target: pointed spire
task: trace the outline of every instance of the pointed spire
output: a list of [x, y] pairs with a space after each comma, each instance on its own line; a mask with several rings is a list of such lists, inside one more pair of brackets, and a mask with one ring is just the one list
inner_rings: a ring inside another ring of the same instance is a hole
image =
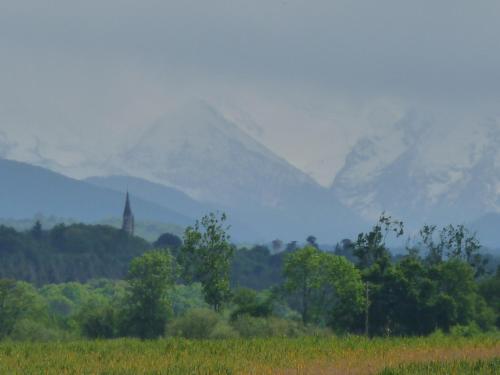
[[129, 234], [132, 235], [134, 234], [134, 227], [135, 225], [134, 220], [134, 216], [131, 209], [130, 200], [128, 189], [127, 190], [126, 199], [123, 217], [122, 229]]
[[128, 216], [132, 214], [130, 203], [129, 193], [127, 189], [126, 198], [124, 213], [124, 216]]

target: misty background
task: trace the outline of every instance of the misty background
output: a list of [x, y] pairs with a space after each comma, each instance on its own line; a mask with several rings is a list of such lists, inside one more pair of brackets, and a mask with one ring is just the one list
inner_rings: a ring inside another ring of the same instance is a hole
[[[93, 220], [121, 213], [119, 194], [109, 199], [110, 190], [122, 192], [131, 182], [108, 176], [127, 176], [141, 179], [132, 189], [144, 218], [184, 225], [208, 209], [219, 208], [232, 212], [236, 231], [246, 240], [271, 240], [274, 236], [300, 240], [313, 233], [325, 241], [336, 241], [366, 227], [384, 210], [407, 223], [413, 230], [425, 222], [466, 222], [479, 231], [488, 246], [497, 246], [496, 228], [500, 223], [500, 131], [498, 102], [500, 98], [499, 2], [493, 1], [442, 1], [438, 2], [285, 0], [279, 1], [89, 1], [78, 3], [63, 1], [0, 1], [0, 157], [36, 165], [78, 180], [86, 179], [87, 188], [109, 189], [105, 193], [77, 193], [95, 200], [117, 201], [106, 210], [84, 216], [81, 206], [50, 211], [61, 194], [48, 198], [55, 185], [50, 183], [44, 191], [36, 179], [31, 184], [36, 191], [16, 192], [19, 165], [3, 171], [12, 184], [1, 196], [5, 212], [0, 217], [25, 219], [37, 213]], [[36, 193], [41, 197], [23, 210], [7, 204], [17, 192], [19, 202]]]

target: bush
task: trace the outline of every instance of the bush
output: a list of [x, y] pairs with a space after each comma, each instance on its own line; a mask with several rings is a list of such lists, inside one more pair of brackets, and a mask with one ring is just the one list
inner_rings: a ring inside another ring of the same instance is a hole
[[297, 322], [273, 317], [271, 318], [260, 318], [247, 315], [240, 316], [232, 322], [232, 325], [237, 332], [243, 337], [247, 338], [256, 337], [297, 337], [303, 335], [304, 331], [301, 325]]
[[[220, 321], [220, 315], [210, 309], [202, 308], [197, 308], [188, 311], [184, 316], [175, 319], [168, 325], [167, 330], [171, 336], [182, 337], [189, 339], [209, 339]], [[222, 326], [218, 328], [222, 330]]]
[[199, 283], [194, 283], [190, 285], [175, 285], [173, 289], [168, 293], [168, 298], [172, 305], [173, 312], [176, 317], [185, 315], [187, 311], [195, 309], [202, 308], [208, 309], [209, 305], [204, 300], [202, 285]]
[[458, 325], [451, 327], [450, 332], [451, 336], [466, 337], [471, 337], [475, 336], [480, 335], [482, 331], [476, 323], [472, 323], [466, 326], [462, 325]]
[[305, 335], [308, 336], [320, 338], [324, 338], [331, 337], [334, 335], [333, 331], [329, 328], [328, 327], [308, 326], [305, 330]]
[[84, 336], [91, 339], [106, 338], [115, 338], [119, 329], [115, 310], [110, 306], [92, 307], [88, 306], [80, 312], [81, 330]]
[[253, 290], [246, 288], [239, 288], [235, 293], [233, 298], [233, 302], [236, 306], [236, 309], [232, 312], [231, 317], [232, 320], [236, 320], [240, 316], [245, 315], [249, 315], [253, 317], [269, 317], [272, 313], [272, 301], [269, 295], [262, 298], [263, 296], [259, 296], [257, 292]]
[[219, 321], [215, 326], [210, 334], [209, 338], [212, 339], [234, 339], [239, 338], [239, 333], [230, 325], [226, 322], [222, 321]]
[[33, 320], [24, 319], [17, 322], [16, 323], [9, 337], [11, 339], [17, 341], [47, 342], [67, 338], [68, 335], [56, 329], [49, 328], [43, 323], [33, 321]]

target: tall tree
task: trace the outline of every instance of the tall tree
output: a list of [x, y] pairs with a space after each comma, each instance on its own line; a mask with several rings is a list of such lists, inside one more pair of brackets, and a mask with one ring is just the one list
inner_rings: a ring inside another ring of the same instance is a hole
[[223, 306], [230, 298], [230, 271], [231, 261], [234, 255], [234, 247], [230, 242], [230, 237], [228, 233], [229, 228], [225, 223], [227, 219], [226, 214], [221, 214], [220, 217], [214, 213], [202, 217], [201, 221], [197, 221], [193, 227], [189, 227], [185, 230], [184, 237], [184, 243], [179, 258], [183, 270], [182, 275], [185, 280], [198, 281], [202, 283], [205, 300], [216, 311], [220, 311]]
[[337, 330], [345, 330], [353, 327], [361, 312], [363, 304], [363, 287], [359, 271], [344, 257], [322, 252], [313, 246], [307, 246], [288, 255], [285, 260], [284, 271], [286, 290], [297, 295], [300, 300], [302, 319], [305, 324], [312, 322], [327, 325]]
[[384, 267], [388, 265], [390, 259], [390, 255], [386, 245], [386, 241], [389, 234], [393, 234], [397, 237], [404, 235], [404, 227], [403, 222], [395, 220], [383, 213], [375, 225], [370, 232], [359, 234], [353, 248], [353, 253], [358, 259], [358, 266], [362, 269], [367, 269], [374, 265], [378, 265], [380, 267]]
[[391, 255], [387, 247], [386, 242], [389, 235], [393, 235], [397, 238], [404, 234], [404, 227], [403, 222], [393, 219], [383, 213], [370, 232], [359, 234], [357, 239], [353, 246], [353, 253], [357, 260], [357, 267], [361, 270], [366, 293], [366, 300], [367, 304], [365, 322], [365, 331], [369, 334], [374, 331], [378, 333], [386, 329], [390, 324], [390, 318], [385, 312], [387, 309], [388, 301], [384, 293], [384, 288], [385, 279], [391, 271], [393, 267], [391, 263]]
[[129, 284], [129, 292], [127, 300], [126, 323], [126, 330], [130, 334], [144, 339], [155, 338], [163, 335], [165, 331], [165, 327], [169, 311], [169, 307], [167, 299], [167, 293], [174, 283], [176, 278], [173, 259], [169, 253], [164, 251], [150, 251], [132, 261], [130, 267], [127, 279]]
[[455, 259], [465, 261], [474, 268], [476, 277], [483, 275], [485, 271], [487, 260], [482, 257], [480, 253], [481, 245], [475, 234], [471, 232], [463, 225], [449, 225], [439, 230], [436, 225], [426, 225], [419, 231], [419, 238], [413, 250], [415, 251], [424, 250], [426, 259], [429, 264], [434, 265], [442, 262], [448, 259]]
[[314, 247], [310, 246], [305, 247], [287, 255], [284, 266], [285, 288], [290, 292], [298, 292], [301, 306], [301, 312], [303, 324], [309, 323], [310, 319], [310, 310], [313, 298], [314, 289], [317, 288], [317, 273], [320, 267], [321, 257], [320, 251]]

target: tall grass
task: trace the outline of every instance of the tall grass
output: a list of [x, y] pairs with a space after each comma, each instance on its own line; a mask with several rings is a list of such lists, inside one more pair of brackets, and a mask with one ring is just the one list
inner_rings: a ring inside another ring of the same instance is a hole
[[[131, 339], [104, 341], [87, 341], [63, 343], [0, 343], [0, 374], [166, 374], [170, 375], [185, 374], [350, 374], [378, 373], [386, 368], [396, 369], [387, 371], [407, 371], [403, 365], [414, 363], [431, 362], [441, 359], [445, 362], [462, 361], [473, 361], [500, 357], [500, 339], [496, 336], [468, 338], [445, 337], [415, 338], [368, 339], [359, 337], [329, 338], [310, 337], [293, 339], [277, 338], [262, 339], [202, 340], [167, 339], [154, 341], [142, 341]], [[492, 364], [498, 366], [498, 360]]]
[[469, 375], [498, 375], [500, 372], [500, 357], [488, 360], [468, 361], [437, 362], [435, 361], [427, 363], [416, 363], [408, 365], [401, 365], [396, 368], [390, 369], [386, 369], [379, 374], [382, 375], [448, 375], [452, 374]]

